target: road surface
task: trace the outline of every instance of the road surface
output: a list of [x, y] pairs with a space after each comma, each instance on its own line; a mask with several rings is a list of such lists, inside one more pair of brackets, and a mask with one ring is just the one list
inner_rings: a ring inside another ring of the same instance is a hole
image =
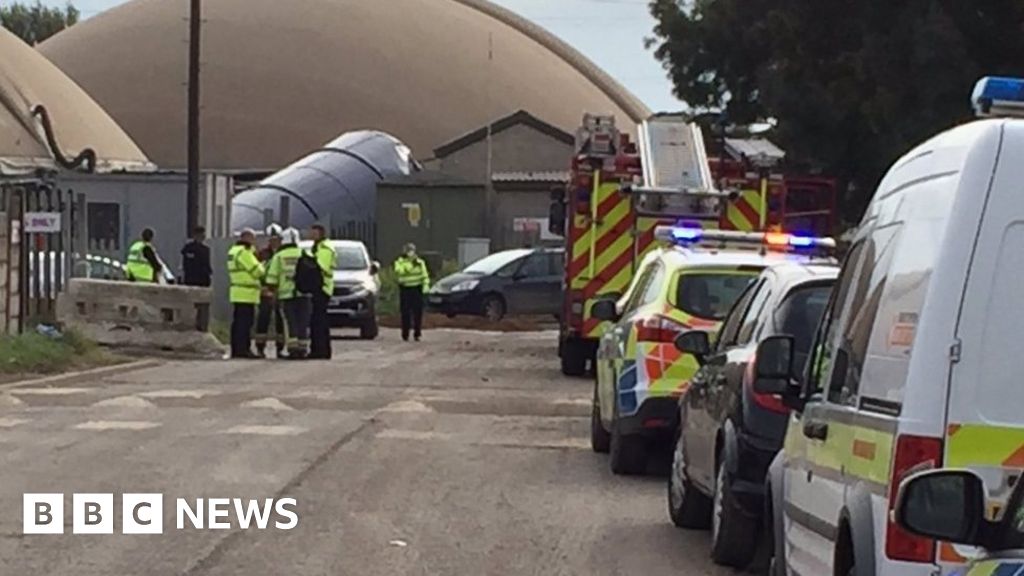
[[[158, 367], [55, 385], [6, 388], [0, 393], [0, 574], [62, 576], [199, 575], [605, 575], [630, 574], [688, 576], [732, 574], [709, 563], [706, 533], [680, 531], [670, 525], [665, 510], [663, 477], [625, 479], [611, 476], [605, 458], [588, 450], [590, 382], [564, 378], [558, 373], [554, 333], [490, 334], [454, 331], [430, 331], [422, 344], [402, 343], [394, 331], [385, 331], [378, 342], [338, 341], [332, 362], [221, 361], [167, 362]], [[294, 529], [240, 530], [235, 519], [229, 530], [176, 529], [175, 499], [219, 498], [295, 498], [299, 523]], [[125, 493], [164, 494], [164, 533], [159, 535], [121, 535], [121, 497]], [[64, 535], [23, 535], [22, 493], [64, 493]], [[114, 494], [115, 535], [72, 534], [72, 493]]]

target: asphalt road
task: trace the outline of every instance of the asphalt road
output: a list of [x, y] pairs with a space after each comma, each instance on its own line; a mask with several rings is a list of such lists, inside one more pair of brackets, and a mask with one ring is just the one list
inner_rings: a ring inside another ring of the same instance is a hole
[[[688, 576], [732, 574], [709, 563], [707, 533], [679, 531], [670, 524], [665, 510], [663, 477], [624, 479], [610, 475], [605, 457], [590, 452], [588, 441], [590, 382], [565, 378], [558, 374], [554, 333], [496, 334], [433, 330], [421, 344], [403, 344], [391, 330], [377, 342], [338, 341], [332, 362], [219, 361], [168, 362], [158, 367], [60, 384], [2, 389], [0, 403], [0, 574], [13, 576], [232, 575], [607, 575], [630, 574]], [[251, 529], [204, 530], [175, 528], [175, 498], [295, 498], [299, 523], [293, 530]], [[72, 493], [114, 493], [115, 535], [72, 534]], [[123, 535], [120, 514], [122, 493], [163, 493], [163, 535]], [[64, 493], [64, 535], [23, 535], [22, 493]]]

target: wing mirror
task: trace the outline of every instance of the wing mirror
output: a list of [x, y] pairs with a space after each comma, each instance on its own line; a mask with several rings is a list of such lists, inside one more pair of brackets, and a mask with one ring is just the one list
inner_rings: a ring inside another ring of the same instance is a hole
[[782, 335], [765, 338], [758, 346], [755, 367], [756, 378], [754, 384], [754, 391], [760, 394], [778, 394], [784, 397], [791, 397], [800, 395], [794, 372], [795, 348], [795, 340], [792, 336]]
[[619, 317], [619, 314], [614, 300], [604, 298], [595, 302], [591, 308], [591, 316], [601, 321], [614, 322], [618, 321]]
[[970, 546], [985, 546], [988, 534], [992, 533], [993, 524], [985, 518], [986, 493], [983, 480], [973, 472], [962, 470], [939, 469], [922, 472], [908, 477], [900, 484], [895, 511], [896, 522], [911, 533], [929, 538]]
[[676, 348], [681, 352], [692, 355], [697, 359], [699, 363], [703, 364], [710, 351], [710, 336], [706, 331], [692, 330], [679, 334], [676, 338], [674, 342]]
[[377, 261], [373, 261], [370, 266], [369, 270], [371, 275], [377, 275], [380, 271], [381, 266], [379, 262]]

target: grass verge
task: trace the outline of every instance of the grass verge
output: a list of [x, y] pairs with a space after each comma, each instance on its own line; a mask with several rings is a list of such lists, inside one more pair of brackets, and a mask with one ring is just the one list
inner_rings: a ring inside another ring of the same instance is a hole
[[72, 331], [55, 338], [32, 332], [14, 336], [0, 336], [0, 375], [7, 379], [14, 376], [55, 374], [77, 369], [84, 369], [120, 363], [124, 360], [100, 348], [94, 343]]

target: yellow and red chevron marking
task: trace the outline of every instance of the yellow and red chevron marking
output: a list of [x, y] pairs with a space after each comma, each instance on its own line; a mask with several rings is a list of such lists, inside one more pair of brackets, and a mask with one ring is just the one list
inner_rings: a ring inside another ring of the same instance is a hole
[[722, 216], [721, 229], [747, 232], [758, 231], [761, 226], [761, 215], [766, 210], [759, 190], [743, 190], [737, 199], [727, 204], [726, 213]]

